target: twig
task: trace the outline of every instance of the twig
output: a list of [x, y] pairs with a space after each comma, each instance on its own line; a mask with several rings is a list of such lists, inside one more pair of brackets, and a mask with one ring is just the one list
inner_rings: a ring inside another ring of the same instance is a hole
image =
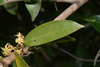
[[[74, 58], [80, 61], [85, 61], [90, 62], [94, 62], [94, 60], [90, 59], [85, 59], [79, 58], [73, 55], [67, 51], [63, 50], [65, 49], [60, 48], [58, 49], [65, 53]], [[100, 62], [100, 60], [97, 60], [97, 62]]]
[[42, 54], [43, 54], [47, 61], [47, 63], [48, 61], [51, 65], [52, 61], [42, 48], [39, 49]]
[[[80, 61], [85, 61], [90, 62], [94, 62], [94, 60], [92, 59], [85, 59], [79, 58], [67, 51], [61, 48], [56, 45], [57, 48], [63, 52], [76, 59]], [[100, 60], [95, 61], [98, 62], [100, 62]]]
[[[53, 20], [64, 20], [65, 19], [73, 13], [80, 7], [88, 1], [89, 0], [80, 0], [75, 2], [73, 4], [63, 12], [57, 17]], [[58, 0], [56, 0], [56, 1], [57, 1]]]

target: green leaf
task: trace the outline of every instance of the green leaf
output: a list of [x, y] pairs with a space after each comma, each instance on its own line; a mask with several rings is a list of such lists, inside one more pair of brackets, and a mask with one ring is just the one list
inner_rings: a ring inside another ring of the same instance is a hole
[[27, 63], [21, 58], [23, 57], [21, 57], [16, 53], [14, 53], [15, 59], [15, 60], [17, 67], [29, 67]]
[[75, 41], [75, 39], [69, 36], [67, 36], [62, 38], [61, 38], [57, 40], [47, 43], [48, 44], [54, 44], [66, 42], [71, 41]]
[[0, 5], [4, 5], [2, 4], [7, 0], [0, 0]]
[[18, 10], [18, 6], [17, 2], [14, 2], [6, 4], [5, 3], [4, 7], [8, 12], [14, 15], [16, 15], [16, 11]]
[[32, 20], [33, 21], [34, 21], [40, 10], [41, 5], [42, 1], [43, 0], [38, 1], [36, 4], [25, 4], [31, 16]]
[[25, 41], [25, 45], [32, 46], [36, 46], [48, 43], [53, 41], [64, 37], [67, 36], [72, 33], [78, 30], [79, 29], [84, 27], [84, 26], [77, 23], [73, 21], [67, 20], [58, 20], [54, 21], [51, 21], [43, 24], [37, 27], [30, 32], [29, 32], [27, 36], [26, 34]]
[[13, 63], [13, 67], [17, 67], [15, 60]]
[[87, 21], [98, 31], [100, 32], [100, 15], [94, 15], [96, 16], [92, 16], [85, 19]]

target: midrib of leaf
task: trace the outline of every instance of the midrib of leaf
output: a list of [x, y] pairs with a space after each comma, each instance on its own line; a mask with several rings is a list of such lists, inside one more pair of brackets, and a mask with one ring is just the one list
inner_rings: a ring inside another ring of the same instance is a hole
[[[26, 41], [24, 42], [30, 41], [34, 39], [41, 38], [44, 36], [47, 36], [54, 33], [65, 30], [67, 29], [62, 29], [60, 30], [56, 30], [58, 31], [51, 32], [47, 34], [44, 34], [44, 35], [33, 38]], [[66, 30], [70, 30], [70, 28], [72, 28], [72, 29], [76, 26], [72, 27], [69, 27], [69, 29]], [[80, 27], [82, 26], [78, 27], [76, 28], [82, 28]], [[64, 36], [63, 35], [63, 37], [64, 37]], [[60, 36], [60, 38], [61, 38], [61, 37]], [[58, 37], [58, 39], [59, 39], [59, 38]]]

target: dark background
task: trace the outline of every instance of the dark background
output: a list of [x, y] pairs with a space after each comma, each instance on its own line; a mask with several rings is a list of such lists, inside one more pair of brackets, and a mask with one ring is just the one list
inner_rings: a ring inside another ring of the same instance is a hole
[[[9, 13], [5, 10], [3, 6], [0, 6], [0, 47], [2, 47], [8, 42], [9, 42], [14, 45], [15, 45], [14, 40], [15, 39], [14, 35], [19, 32], [20, 32], [24, 35], [25, 35], [34, 28], [35, 28], [34, 24], [39, 25], [48, 21], [51, 21], [56, 17], [63, 11], [72, 4], [66, 3], [60, 3], [46, 1], [43, 1], [42, 6], [42, 8], [35, 20], [33, 23], [31, 20], [31, 18], [23, 2], [18, 2], [19, 4], [18, 13], [20, 13], [16, 16]], [[94, 59], [97, 53], [100, 48], [100, 33], [96, 30], [87, 22], [82, 19], [95, 15], [99, 15], [100, 13], [100, 0], [91, 0], [85, 4], [77, 10], [77, 11], [67, 18], [68, 20], [72, 20], [84, 25], [85, 25], [85, 28], [83, 29], [81, 29], [70, 35], [72, 37], [76, 39], [77, 40], [73, 42], [69, 41], [71, 42], [57, 44], [58, 46], [74, 55], [80, 58], [87, 59]], [[75, 59], [67, 54], [64, 53], [57, 48], [56, 49], [54, 45], [43, 45], [42, 48], [48, 56], [52, 61], [51, 63], [49, 62], [48, 61], [45, 57], [41, 52], [42, 51], [34, 51], [34, 54], [33, 54], [29, 56], [24, 58], [27, 63], [32, 67], [93, 67], [93, 62], [90, 62], [80, 61], [76, 59]], [[54, 3], [56, 3], [56, 5], [58, 9], [58, 12], [55, 8], [55, 7]], [[96, 67], [100, 67], [100, 64], [98, 63], [97, 62]], [[0, 55], [2, 55], [1, 53], [0, 51]]]

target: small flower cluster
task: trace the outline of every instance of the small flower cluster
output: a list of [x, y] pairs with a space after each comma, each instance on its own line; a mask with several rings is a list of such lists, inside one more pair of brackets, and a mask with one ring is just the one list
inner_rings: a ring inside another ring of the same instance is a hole
[[19, 37], [15, 39], [15, 42], [19, 44], [20, 45], [24, 45], [22, 44], [26, 41], [24, 41], [24, 37], [20, 32], [16, 35], [15, 36]]
[[2, 51], [3, 50], [3, 54], [6, 55], [12, 54], [11, 53], [12, 49], [13, 49], [15, 48], [11, 45], [9, 44], [11, 43], [7, 43], [4, 48], [1, 47]]
[[2, 51], [3, 50], [3, 54], [6, 56], [13, 54], [13, 52], [18, 52], [16, 53], [21, 54], [23, 49], [22, 47], [24, 47], [23, 43], [26, 41], [24, 41], [24, 37], [20, 32], [16, 35], [15, 36], [19, 37], [15, 39], [15, 42], [18, 43], [15, 48], [14, 46], [13, 46], [9, 43], [6, 44], [4, 48], [1, 47]]

